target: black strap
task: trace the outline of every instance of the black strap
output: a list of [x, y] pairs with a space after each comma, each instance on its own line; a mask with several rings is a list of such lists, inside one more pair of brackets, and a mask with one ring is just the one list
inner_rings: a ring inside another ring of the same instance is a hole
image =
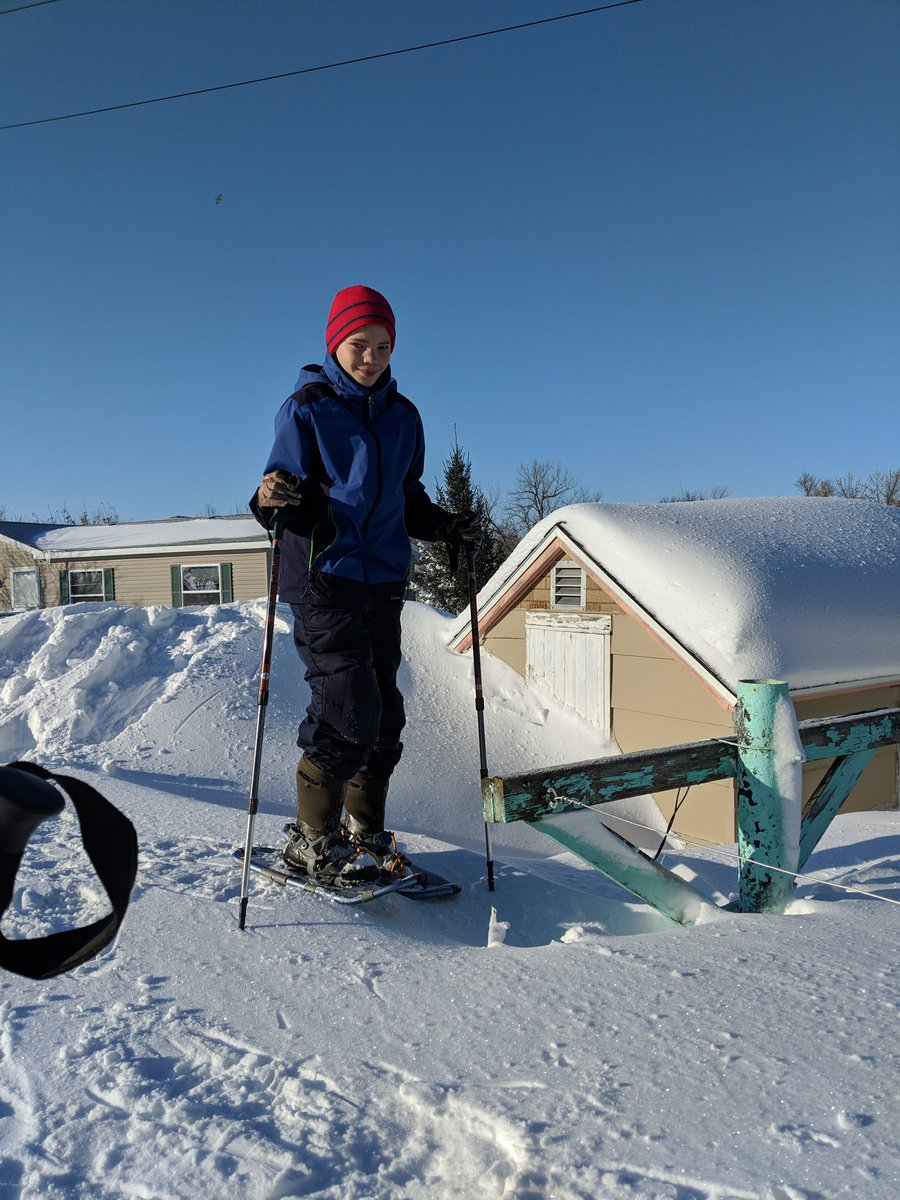
[[40, 822], [63, 809], [62, 798], [49, 781], [57, 783], [70, 798], [78, 816], [84, 848], [112, 904], [112, 913], [88, 925], [31, 939], [8, 939], [0, 933], [0, 967], [33, 979], [48, 978], [70, 970], [95, 956], [114, 938], [125, 916], [137, 870], [138, 844], [133, 824], [91, 786], [73, 777], [57, 775], [31, 762], [16, 762], [0, 768], [0, 919], [13, 897], [14, 883], [27, 840]]

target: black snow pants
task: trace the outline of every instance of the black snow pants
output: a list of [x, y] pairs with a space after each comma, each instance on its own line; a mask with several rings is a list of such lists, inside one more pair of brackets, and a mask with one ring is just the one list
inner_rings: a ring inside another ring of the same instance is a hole
[[395, 678], [401, 661], [401, 614], [406, 582], [366, 585], [324, 573], [312, 573], [301, 601], [290, 604], [294, 619], [293, 637], [298, 654], [305, 666], [311, 696], [305, 719], [300, 725], [297, 742], [307, 757], [327, 775], [346, 780], [362, 769], [377, 777], [388, 778], [402, 756], [401, 732], [405, 723], [404, 702]]

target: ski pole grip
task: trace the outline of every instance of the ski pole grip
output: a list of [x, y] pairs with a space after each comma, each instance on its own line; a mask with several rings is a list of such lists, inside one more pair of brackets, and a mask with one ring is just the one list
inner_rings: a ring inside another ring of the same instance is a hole
[[34, 831], [41, 822], [60, 813], [65, 805], [63, 797], [52, 784], [18, 769], [0, 766], [0, 852], [8, 854], [21, 854]]

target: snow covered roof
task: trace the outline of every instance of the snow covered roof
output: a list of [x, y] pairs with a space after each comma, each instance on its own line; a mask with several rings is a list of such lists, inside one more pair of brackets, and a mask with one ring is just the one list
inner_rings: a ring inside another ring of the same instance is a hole
[[168, 520], [95, 526], [42, 524], [21, 522], [0, 522], [0, 537], [17, 543], [49, 557], [62, 557], [85, 553], [99, 555], [134, 550], [161, 550], [171, 547], [204, 546], [268, 545], [268, 539], [263, 529], [251, 515], [208, 518], [172, 518]]
[[[536, 525], [478, 594], [479, 614], [489, 612], [555, 541], [572, 552], [639, 618], [643, 618], [672, 648], [733, 694], [739, 679], [786, 679], [793, 692], [900, 680], [900, 507], [836, 498], [793, 497], [761, 499], [729, 499], [661, 504], [582, 504], [562, 508]], [[459, 644], [470, 630], [467, 612], [454, 624], [450, 642]]]

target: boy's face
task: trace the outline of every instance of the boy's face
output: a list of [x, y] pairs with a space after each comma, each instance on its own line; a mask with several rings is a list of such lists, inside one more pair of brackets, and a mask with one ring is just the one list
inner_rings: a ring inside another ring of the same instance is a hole
[[391, 356], [391, 345], [389, 333], [384, 327], [372, 324], [358, 329], [337, 347], [335, 354], [336, 361], [351, 378], [364, 386], [371, 386], [387, 367]]

